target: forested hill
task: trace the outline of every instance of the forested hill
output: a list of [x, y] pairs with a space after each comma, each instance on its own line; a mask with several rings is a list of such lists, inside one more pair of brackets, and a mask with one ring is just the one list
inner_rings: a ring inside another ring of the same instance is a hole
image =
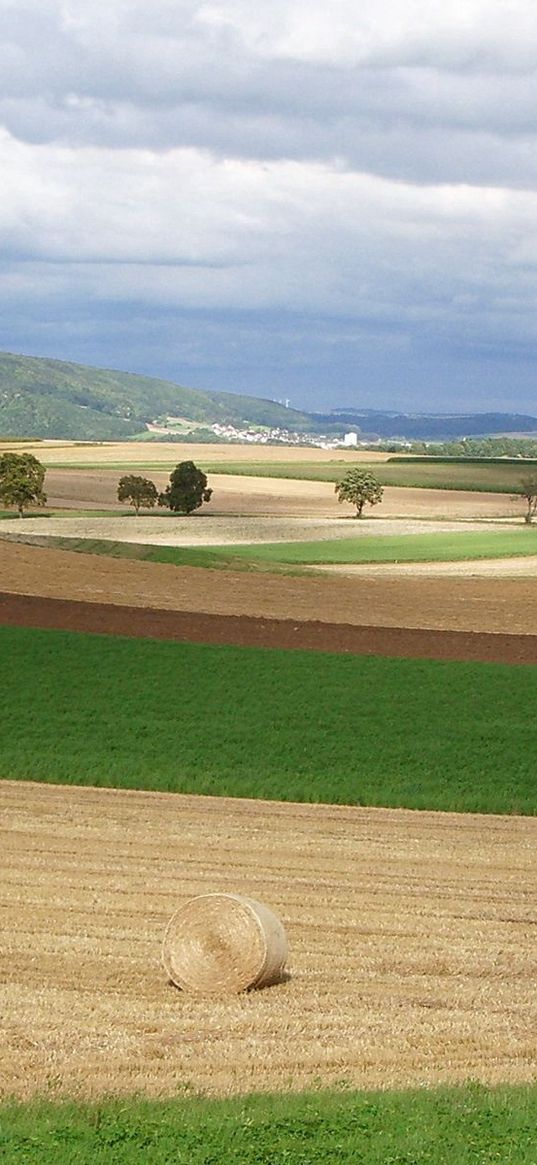
[[315, 423], [311, 416], [268, 400], [228, 393], [199, 391], [164, 380], [55, 360], [0, 352], [0, 436], [34, 436], [43, 438], [120, 439], [144, 432], [146, 423], [165, 416], [180, 417], [204, 426], [218, 422], [237, 426], [260, 425], [286, 428], [293, 431], [309, 431]]
[[255, 426], [286, 429], [292, 432], [339, 434], [352, 429], [358, 430], [363, 439], [418, 439], [443, 441], [455, 438], [500, 434], [537, 432], [537, 417], [505, 413], [454, 415], [398, 413], [345, 408], [322, 414], [297, 411], [270, 400], [236, 394], [193, 389], [165, 380], [49, 359], [0, 352], [0, 437], [69, 438], [83, 440], [115, 440], [143, 434], [148, 423], [166, 417], [180, 418], [206, 430], [214, 423], [230, 424], [242, 429]]
[[493, 412], [465, 414], [404, 413], [370, 410], [346, 409], [334, 409], [327, 417], [331, 423], [338, 422], [348, 429], [358, 429], [363, 433], [373, 433], [382, 439], [395, 439], [439, 441], [455, 440], [467, 437], [486, 437], [501, 434], [537, 434], [537, 417], [523, 414]]

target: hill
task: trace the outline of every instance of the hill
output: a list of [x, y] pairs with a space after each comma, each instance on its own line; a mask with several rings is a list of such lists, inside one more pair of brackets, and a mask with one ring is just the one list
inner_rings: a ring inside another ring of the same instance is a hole
[[177, 417], [203, 429], [217, 423], [243, 428], [264, 426], [298, 432], [339, 435], [350, 429], [358, 430], [364, 439], [449, 440], [463, 437], [537, 433], [537, 417], [505, 413], [443, 414], [416, 414], [346, 408], [324, 413], [310, 413], [289, 408], [271, 400], [224, 392], [213, 392], [190, 388], [166, 380], [50, 359], [0, 352], [0, 436], [108, 440], [124, 439], [144, 433], [148, 424], [161, 418]]
[[394, 439], [444, 441], [469, 437], [484, 437], [496, 435], [535, 435], [537, 431], [537, 417], [523, 414], [493, 412], [465, 414], [402, 413], [387, 411], [345, 409], [332, 410], [325, 418], [332, 423], [337, 422], [345, 428], [359, 430], [364, 434], [372, 434], [381, 439]]
[[[245, 427], [252, 425], [287, 428], [292, 431], [310, 431], [315, 424], [314, 417], [271, 401], [236, 394], [195, 390], [169, 381], [49, 359], [0, 352], [0, 435], [94, 440], [121, 439], [142, 433], [148, 423], [159, 417], [171, 416], [184, 418], [203, 426], [219, 423]], [[341, 431], [341, 421], [332, 423]]]

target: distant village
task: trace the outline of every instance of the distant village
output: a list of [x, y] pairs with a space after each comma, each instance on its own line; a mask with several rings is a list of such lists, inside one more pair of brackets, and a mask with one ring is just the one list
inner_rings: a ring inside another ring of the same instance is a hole
[[260, 430], [256, 429], [240, 429], [232, 425], [222, 425], [217, 423], [210, 426], [212, 432], [224, 440], [255, 444], [268, 444], [281, 443], [286, 445], [319, 447], [327, 449], [358, 446], [359, 440], [357, 432], [349, 432], [340, 438], [319, 434], [295, 432], [279, 427]]
[[[303, 432], [295, 432], [281, 427], [269, 428], [262, 427], [242, 428], [229, 424], [214, 423], [203, 427], [214, 434], [219, 440], [247, 444], [265, 445], [282, 444], [288, 446], [330, 449], [357, 447], [363, 443], [371, 442], [361, 442], [358, 431], [351, 431], [339, 437]], [[155, 422], [147, 425], [147, 429], [156, 435], [175, 435], [180, 441], [181, 433], [173, 422], [175, 418], [168, 418], [166, 424]]]

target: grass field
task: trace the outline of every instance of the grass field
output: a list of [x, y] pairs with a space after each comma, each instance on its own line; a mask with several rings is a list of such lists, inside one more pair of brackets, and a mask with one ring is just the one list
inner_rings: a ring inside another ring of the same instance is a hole
[[448, 663], [183, 644], [6, 628], [0, 634], [8, 669], [2, 672], [2, 777], [287, 800], [486, 812], [535, 814], [537, 804], [534, 760], [537, 743], [537, 729], [530, 713], [537, 697], [536, 669], [489, 664]]
[[270, 563], [305, 565], [328, 564], [420, 562], [462, 561], [484, 558], [502, 558], [516, 556], [531, 556], [537, 554], [537, 530], [527, 527], [514, 530], [502, 531], [464, 532], [390, 536], [364, 536], [339, 540], [293, 543], [280, 543], [234, 547], [235, 558]]
[[329, 564], [360, 564], [467, 561], [537, 555], [537, 528], [524, 527], [516, 530], [445, 533], [369, 536], [332, 540], [284, 542], [230, 546], [193, 547], [161, 546], [112, 540], [52, 536], [46, 543], [52, 547], [92, 554], [182, 566], [196, 566], [214, 569], [288, 571], [292, 568]]
[[222, 1102], [180, 1100], [163, 1103], [105, 1101], [95, 1106], [36, 1104], [6, 1107], [0, 1111], [0, 1153], [9, 1165], [125, 1165], [211, 1165], [359, 1165], [536, 1165], [535, 1128], [537, 1124], [537, 1087], [486, 1089], [471, 1085], [465, 1088], [393, 1093], [364, 1093], [341, 1095], [319, 1092], [296, 1096], [254, 1097]]

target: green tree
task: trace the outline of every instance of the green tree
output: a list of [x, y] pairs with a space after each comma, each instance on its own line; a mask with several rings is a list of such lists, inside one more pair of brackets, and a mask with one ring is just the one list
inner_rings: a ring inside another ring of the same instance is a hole
[[520, 496], [525, 499], [527, 506], [526, 512], [524, 518], [526, 524], [532, 524], [533, 518], [537, 511], [537, 473], [520, 480], [520, 489], [512, 500], [516, 500]]
[[122, 476], [119, 480], [117, 494], [118, 500], [122, 502], [127, 501], [133, 505], [138, 516], [140, 508], [152, 508], [156, 505], [158, 498], [158, 491], [155, 485], [151, 480], [141, 476], [131, 474]]
[[362, 517], [363, 509], [365, 504], [375, 505], [382, 500], [383, 492], [383, 487], [376, 477], [369, 471], [356, 468], [351, 468], [345, 475], [343, 479], [335, 484], [335, 490], [339, 502], [346, 501], [356, 506], [357, 513], [355, 517]]
[[207, 487], [207, 475], [191, 461], [186, 461], [178, 464], [170, 476], [170, 484], [163, 493], [159, 495], [158, 502], [159, 506], [164, 506], [175, 512], [189, 514], [206, 502], [210, 500], [213, 490]]
[[20, 518], [24, 517], [24, 510], [31, 505], [44, 506], [47, 500], [43, 487], [46, 469], [32, 454], [27, 453], [19, 454], [7, 452], [0, 456], [0, 501], [9, 506], [16, 506]]

